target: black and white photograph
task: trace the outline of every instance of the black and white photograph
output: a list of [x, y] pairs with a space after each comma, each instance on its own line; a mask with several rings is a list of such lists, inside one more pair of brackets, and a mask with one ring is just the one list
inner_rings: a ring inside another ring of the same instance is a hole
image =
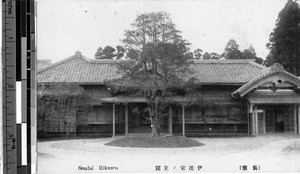
[[31, 132], [32, 137], [36, 137], [36, 152], [35, 165], [37, 173], [209, 173], [215, 173], [300, 172], [300, 0], [294, 0], [150, 0], [63, 0], [36, 0], [35, 5], [36, 51], [36, 132]]

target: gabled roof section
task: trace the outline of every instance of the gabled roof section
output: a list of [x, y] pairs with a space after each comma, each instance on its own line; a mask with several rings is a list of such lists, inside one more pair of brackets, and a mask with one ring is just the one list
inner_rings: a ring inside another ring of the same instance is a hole
[[239, 84], [241, 85], [246, 83], [258, 76], [262, 74], [262, 70], [264, 67], [256, 63], [251, 60], [243, 59], [225, 59], [223, 60], [195, 60], [194, 63], [194, 67], [196, 78], [196, 82], [202, 84]]
[[[89, 59], [83, 56], [80, 52], [76, 52], [76, 54], [68, 58], [41, 69], [37, 73], [37, 83], [60, 83], [64, 82], [68, 83], [91, 84], [103, 84], [105, 80], [117, 79], [121, 75], [117, 73], [117, 69], [115, 63], [122, 60], [108, 60], [102, 59], [98, 60], [94, 59]], [[203, 84], [207, 84], [218, 85], [227, 84], [242, 85], [248, 82], [252, 79], [262, 74], [262, 70], [264, 67], [255, 63], [251, 60], [195, 60], [191, 68], [195, 71], [195, 75], [196, 83]]]
[[245, 96], [246, 94], [259, 86], [267, 82], [271, 82], [270, 81], [274, 84], [278, 84], [282, 83], [282, 79], [283, 80], [295, 86], [300, 87], [300, 79], [296, 76], [284, 70], [283, 66], [278, 63], [273, 64], [270, 68], [266, 68], [264, 69], [262, 74], [259, 76], [253, 79], [247, 83], [245, 84], [234, 92], [233, 91], [232, 96], [241, 97]]
[[91, 84], [103, 84], [103, 81], [107, 79], [113, 79], [118, 77], [116, 68], [114, 64], [117, 61], [111, 60], [92, 60], [85, 58], [87, 57], [82, 56], [80, 52], [76, 52], [76, 54], [68, 58], [63, 60], [41, 69], [37, 71], [37, 83], [68, 83]]

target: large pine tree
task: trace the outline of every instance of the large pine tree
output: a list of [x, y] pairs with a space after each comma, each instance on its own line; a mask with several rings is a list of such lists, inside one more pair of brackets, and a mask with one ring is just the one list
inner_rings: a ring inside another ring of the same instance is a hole
[[275, 63], [279, 63], [283, 65], [286, 70], [298, 76], [300, 75], [300, 8], [298, 3], [294, 0], [288, 0], [285, 6], [281, 11], [278, 16], [274, 30], [271, 32], [269, 41], [270, 41], [267, 45], [270, 51], [269, 55], [267, 56], [266, 63], [267, 66], [270, 66]]
[[180, 88], [192, 81], [192, 72], [189, 67], [191, 63], [192, 55], [188, 46], [188, 42], [181, 37], [180, 31], [176, 29], [175, 25], [172, 21], [169, 14], [164, 12], [153, 12], [151, 13], [145, 13], [137, 16], [135, 22], [131, 24], [132, 28], [125, 31], [125, 38], [123, 41], [128, 53], [126, 54], [127, 61], [120, 61], [118, 65], [118, 69], [123, 75], [120, 79], [109, 81], [106, 84], [114, 91], [136, 91], [137, 95], [142, 95], [146, 100], [148, 107], [152, 128], [151, 135], [153, 136], [159, 136], [159, 120], [163, 110], [166, 105], [168, 96], [172, 94], [174, 88]]

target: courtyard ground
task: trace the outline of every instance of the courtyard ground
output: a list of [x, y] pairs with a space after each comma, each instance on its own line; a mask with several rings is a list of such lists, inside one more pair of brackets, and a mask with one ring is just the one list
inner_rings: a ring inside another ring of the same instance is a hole
[[110, 173], [119, 172], [158, 172], [165, 173], [170, 172], [174, 173], [179, 172], [187, 172], [191, 173], [202, 172], [241, 172], [247, 168], [247, 172], [255, 172], [255, 168], [261, 172], [300, 172], [300, 135], [286, 134], [271, 134], [254, 137], [220, 138], [192, 138], [204, 144], [203, 146], [184, 148], [136, 148], [108, 146], [103, 145], [115, 139], [111, 138], [83, 139], [38, 142], [38, 169], [39, 173], [67, 173], [71, 172], [78, 173], [95, 173], [106, 172]]

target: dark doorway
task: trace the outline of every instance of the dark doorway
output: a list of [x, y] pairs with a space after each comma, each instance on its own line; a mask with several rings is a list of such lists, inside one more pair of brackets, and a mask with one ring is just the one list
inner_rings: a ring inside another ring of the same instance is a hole
[[284, 132], [284, 113], [285, 109], [283, 108], [279, 108], [281, 109], [275, 109], [274, 112], [275, 110], [274, 116], [275, 114], [275, 119], [276, 123], [275, 121], [276, 132]]
[[266, 129], [266, 133], [282, 133], [290, 131], [290, 127], [293, 127], [294, 122], [290, 120], [293, 118], [294, 111], [293, 110], [293, 105], [283, 104], [266, 105], [268, 104], [265, 105], [260, 105], [259, 108], [265, 110], [265, 116], [266, 124], [265, 122]]

